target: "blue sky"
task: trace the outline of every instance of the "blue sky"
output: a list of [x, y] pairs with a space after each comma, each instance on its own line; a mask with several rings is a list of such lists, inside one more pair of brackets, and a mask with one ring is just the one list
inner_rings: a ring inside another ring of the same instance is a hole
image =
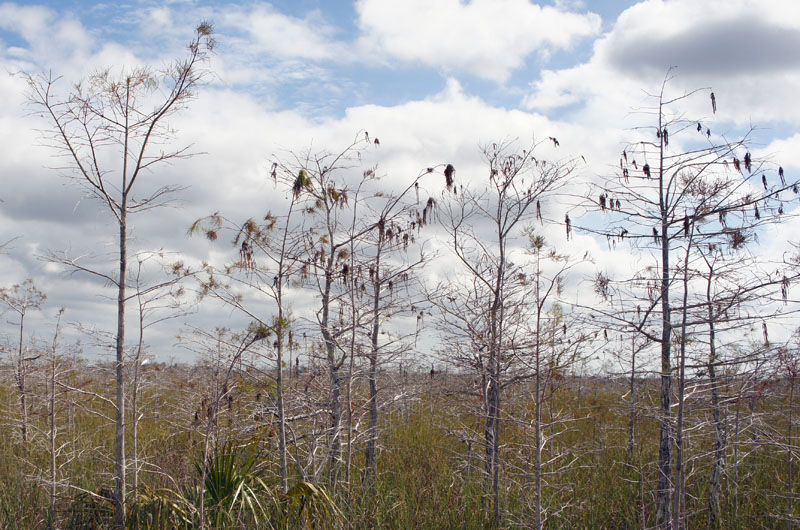
[[[188, 187], [182, 208], [136, 224], [136, 242], [178, 253], [192, 263], [208, 259], [214, 252], [201, 242], [185, 239], [186, 227], [198, 217], [216, 210], [258, 212], [272, 201], [264, 176], [271, 154], [314, 147], [336, 151], [364, 128], [382, 139], [382, 149], [375, 162], [399, 185], [421, 168], [452, 160], [465, 180], [482, 173], [478, 146], [497, 140], [518, 139], [522, 144], [555, 135], [560, 139], [560, 151], [545, 151], [546, 157], [586, 157], [582, 178], [607, 174], [642, 118], [630, 111], [649, 102], [645, 92], [658, 89], [669, 66], [678, 66], [669, 88], [675, 93], [706, 86], [716, 92], [720, 109], [713, 117], [715, 130], [735, 137], [754, 125], [753, 151], [782, 165], [788, 173], [800, 172], [800, 162], [791, 157], [800, 150], [800, 105], [795, 104], [800, 85], [800, 4], [793, 0], [664, 0], [625, 1], [433, 0], [331, 2], [304, 0], [280, 2], [133, 1], [109, 3], [66, 1], [0, 3], [0, 72], [53, 72], [63, 77], [63, 88], [100, 68], [144, 63], [157, 66], [182, 56], [194, 26], [203, 19], [214, 23], [218, 48], [208, 67], [214, 75], [175, 124], [179, 143], [193, 143], [204, 155], [164, 169], [163, 179]], [[0, 241], [18, 238], [0, 258], [0, 285], [11, 285], [32, 276], [50, 296], [51, 308], [38, 319], [45, 326], [58, 306], [66, 305], [73, 321], [93, 320], [111, 330], [111, 315], [103, 286], [65, 275], [36, 257], [48, 250], [69, 249], [78, 254], [109, 245], [108, 219], [52, 168], [52, 157], [35, 132], [45, 126], [25, 107], [26, 87], [20, 76], [0, 74], [0, 174], [3, 181], [0, 209]], [[581, 247], [593, 250], [600, 267], [619, 268], [620, 258], [605, 253], [605, 241], [579, 240]], [[698, 99], [682, 110], [711, 119], [707, 99]], [[778, 253], [783, 238], [765, 238], [764, 253]], [[177, 332], [175, 326], [160, 330], [160, 344], [167, 344]]]

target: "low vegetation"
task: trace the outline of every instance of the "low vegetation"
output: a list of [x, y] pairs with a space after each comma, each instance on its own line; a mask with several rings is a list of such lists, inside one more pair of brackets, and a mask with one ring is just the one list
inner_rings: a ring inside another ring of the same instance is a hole
[[[458, 397], [469, 381], [462, 374], [407, 372], [401, 398], [382, 403], [380, 457], [374, 491], [364, 485], [365, 410], [355, 410], [355, 426], [343, 446], [354, 445], [349, 480], [332, 485], [299, 471], [314, 453], [315, 418], [291, 419], [298, 412], [289, 405], [290, 489], [282, 494], [274, 411], [274, 384], [255, 381], [252, 372], [236, 372], [230, 383], [231, 396], [210, 425], [198, 420], [203, 383], [210, 377], [206, 366], [143, 366], [144, 387], [138, 428], [144, 442], [135, 460], [140, 467], [138, 489], [130, 492], [127, 528], [199, 528], [202, 516], [208, 528], [493, 528], [491, 495], [485, 494], [480, 427]], [[629, 409], [625, 399], [627, 379], [568, 377], [548, 393], [543, 420], [545, 438], [542, 506], [547, 528], [646, 528], [654, 525], [654, 489], [657, 478], [658, 422], [656, 418], [659, 387], [656, 378], [638, 380], [634, 451], [628, 452]], [[114, 434], [107, 398], [113, 390], [105, 381], [107, 367], [64, 361], [55, 415], [58, 448], [54, 511], [48, 510], [50, 493], [48, 435], [50, 420], [46, 396], [31, 392], [29, 450], [24, 451], [10, 366], [5, 368], [0, 403], [7, 413], [0, 444], [0, 525], [4, 528], [103, 528], [111, 523], [113, 512], [111, 463], [107, 460]], [[782, 527], [790, 517], [790, 498], [799, 492], [788, 489], [787, 451], [794, 441], [787, 439], [791, 388], [788, 379], [773, 377], [754, 382], [729, 374], [723, 381], [727, 439], [722, 487], [722, 528]], [[500, 436], [502, 526], [528, 527], [533, 513], [533, 444], [531, 420], [534, 409], [523, 385], [505, 399], [512, 402]], [[707, 528], [708, 477], [714, 438], [708, 396], [704, 394], [687, 402], [685, 527]], [[287, 373], [287, 387], [301, 394], [314, 377], [313, 367], [302, 367], [300, 374]], [[357, 378], [353, 402], [362, 402], [368, 388]], [[383, 372], [381, 379], [397, 384], [398, 373]], [[691, 385], [699, 389], [708, 381], [698, 377]], [[207, 441], [211, 445], [204, 470], [203, 457]]]

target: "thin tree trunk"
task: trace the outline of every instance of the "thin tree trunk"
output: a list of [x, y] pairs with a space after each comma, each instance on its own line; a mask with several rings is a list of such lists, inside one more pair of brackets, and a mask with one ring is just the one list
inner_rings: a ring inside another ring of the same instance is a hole
[[24, 321], [25, 313], [24, 308], [20, 313], [19, 340], [18, 352], [17, 375], [17, 384], [19, 392], [19, 396], [21, 411], [21, 432], [22, 436], [24, 453], [27, 455], [28, 443], [28, 428], [26, 390], [26, 368], [24, 356]]
[[494, 516], [497, 527], [499, 527], [501, 522], [500, 503], [499, 470], [500, 465], [499, 448], [500, 426], [500, 388], [499, 384], [500, 372], [500, 360], [498, 355], [495, 360], [495, 366], [494, 371], [496, 380], [494, 387], [495, 396], [494, 419], [493, 426], [494, 430], [493, 435], [493, 470], [492, 487], [494, 499]]
[[50, 427], [48, 435], [49, 440], [50, 460], [50, 486], [49, 505], [50, 529], [56, 528], [56, 512], [55, 508], [56, 498], [57, 474], [57, 466], [56, 439], [57, 435], [56, 416], [56, 407], [55, 409], [56, 397], [57, 357], [58, 338], [61, 318], [63, 312], [63, 308], [58, 314], [51, 354], [50, 376], [49, 387], [49, 421]]
[[[534, 466], [535, 488], [535, 500], [534, 529], [541, 530], [543, 525], [542, 516], [542, 434], [541, 430], [542, 414], [542, 399], [540, 387], [541, 383], [540, 366], [540, 350], [539, 339], [537, 337], [536, 354], [536, 366], [535, 389], [536, 398], [535, 413], [536, 415], [534, 428], [535, 442], [535, 461]], [[537, 313], [537, 336], [538, 331], [540, 317]]]
[[636, 355], [635, 334], [631, 338], [632, 345], [631, 368], [631, 373], [629, 383], [629, 405], [628, 452], [628, 463], [633, 464], [635, 441], [636, 413], [636, 387], [635, 383], [636, 365]]
[[787, 441], [787, 459], [788, 477], [787, 481], [788, 493], [788, 502], [787, 525], [788, 530], [792, 530], [794, 517], [794, 483], [793, 452], [794, 445], [793, 440], [794, 403], [795, 375], [793, 372], [790, 376], [789, 411]]
[[138, 435], [139, 413], [138, 411], [140, 383], [139, 381], [144, 343], [143, 337], [144, 331], [144, 306], [138, 292], [137, 297], [139, 305], [139, 337], [136, 356], [134, 360], [134, 369], [131, 402], [131, 416], [132, 420], [131, 429], [131, 440], [133, 464], [132, 475], [132, 488], [135, 495], [138, 490], [138, 473], [139, 469], [138, 448]]
[[354, 296], [351, 295], [351, 302], [352, 310], [351, 327], [350, 356], [346, 389], [347, 430], [347, 443], [345, 473], [345, 482], [347, 486], [347, 497], [348, 507], [350, 503], [352, 462], [353, 450], [353, 407], [352, 392], [354, 368], [356, 332], [357, 317], [356, 313]]
[[330, 297], [333, 280], [332, 268], [334, 256], [329, 256], [321, 304], [323, 309], [320, 324], [326, 351], [331, 389], [329, 405], [330, 409], [330, 427], [328, 465], [328, 477], [332, 490], [335, 491], [341, 454], [341, 443], [340, 434], [342, 413], [341, 408], [341, 380], [336, 355], [335, 343], [329, 325], [329, 313]]
[[377, 476], [377, 453], [379, 412], [378, 407], [377, 366], [377, 336], [372, 345], [374, 351], [370, 354], [369, 361], [369, 413], [368, 436], [366, 452], [365, 474], [365, 480], [371, 489], [374, 485], [374, 481]]
[[384, 230], [379, 230], [377, 249], [375, 260], [375, 271], [373, 285], [373, 293], [372, 324], [370, 333], [371, 347], [369, 358], [369, 371], [368, 375], [369, 385], [369, 418], [365, 468], [365, 480], [370, 488], [373, 486], [373, 480], [377, 474], [377, 461], [376, 456], [378, 436], [378, 400], [377, 371], [379, 344], [380, 312], [380, 302], [382, 283], [380, 269], [382, 248], [384, 236]]
[[115, 507], [114, 526], [119, 529], [123, 528], [125, 523], [126, 477], [125, 434], [125, 403], [124, 370], [125, 324], [126, 283], [127, 267], [127, 196], [123, 195], [120, 214], [119, 231], [119, 247], [120, 253], [119, 264], [116, 351], [116, 410], [115, 433]]
[[[288, 321], [284, 323], [283, 288], [286, 274], [285, 265], [287, 250], [287, 241], [289, 233], [289, 225], [295, 205], [294, 197], [290, 203], [289, 209], [286, 219], [286, 226], [283, 233], [278, 263], [278, 282], [276, 286], [275, 296], [278, 309], [276, 361], [276, 386], [278, 418], [279, 455], [281, 471], [281, 487], [284, 494], [288, 491], [288, 471], [286, 437], [285, 400], [283, 381], [283, 349], [285, 332], [289, 325]], [[290, 353], [289, 364], [289, 374], [291, 379], [292, 364], [291, 366], [292, 333], [288, 333], [288, 344]]]
[[535, 530], [541, 530], [543, 526], [542, 513], [542, 436], [541, 428], [542, 414], [541, 375], [541, 324], [542, 302], [540, 298], [540, 254], [537, 250], [535, 298], [536, 308], [536, 321], [535, 336], [536, 340], [535, 353], [535, 423], [534, 427], [535, 443], [535, 460], [534, 464], [535, 496], [534, 526]]
[[488, 412], [485, 430], [488, 471], [490, 472], [494, 514], [494, 525], [499, 528], [501, 522], [500, 511], [499, 473], [500, 391], [500, 357], [502, 352], [503, 306], [502, 302], [505, 268], [505, 240], [501, 223], [502, 215], [499, 210], [496, 218], [498, 232], [499, 256], [492, 303], [489, 315], [490, 354], [488, 359], [489, 369], [489, 386], [487, 394]]
[[721, 477], [724, 460], [724, 428], [721, 417], [721, 409], [719, 397], [719, 384], [716, 372], [716, 342], [714, 313], [711, 294], [713, 268], [709, 263], [709, 274], [707, 282], [706, 299], [708, 306], [707, 310], [709, 330], [709, 354], [708, 371], [710, 383], [712, 410], [714, 425], [714, 454], [711, 473], [709, 480], [709, 497], [708, 501], [709, 515], [709, 527], [713, 529], [717, 528], [721, 525], [720, 514], [720, 497]]
[[676, 462], [675, 466], [673, 530], [680, 530], [682, 526], [682, 508], [685, 492], [683, 487], [684, 483], [684, 468], [683, 425], [685, 389], [686, 336], [687, 332], [688, 306], [688, 265], [693, 229], [689, 235], [684, 262], [683, 293], [680, 351], [678, 385], [678, 406], [676, 432]]
[[130, 79], [128, 79], [126, 87], [125, 115], [121, 196], [118, 221], [119, 229], [119, 272], [117, 280], [118, 289], [117, 312], [116, 357], [116, 408], [115, 431], [115, 471], [114, 475], [115, 489], [115, 500], [114, 527], [121, 530], [124, 526], [126, 515], [126, 465], [125, 442], [125, 397], [124, 374], [125, 334], [125, 314], [127, 271], [128, 260], [127, 249], [127, 207], [129, 187], [128, 180], [129, 132], [130, 88]]
[[495, 526], [500, 527], [499, 469], [499, 423], [500, 407], [499, 384], [499, 374], [500, 366], [497, 340], [493, 339], [492, 351], [488, 360], [489, 370], [489, 380], [486, 398], [486, 420], [484, 429], [485, 449], [486, 454], [485, 467], [486, 477], [490, 485], [493, 505], [493, 518]]
[[279, 296], [278, 305], [278, 332], [276, 354], [276, 390], [277, 398], [279, 438], [279, 450], [281, 481], [281, 489], [284, 494], [288, 491], [288, 473], [285, 420], [284, 390], [283, 385], [283, 354], [284, 318], [283, 314], [282, 301]]
[[[669, 212], [667, 202], [668, 191], [665, 187], [664, 162], [664, 147], [662, 136], [659, 152], [659, 204], [661, 219], [661, 230], [660, 237], [662, 261], [660, 290], [662, 315], [661, 358], [660, 420], [657, 496], [656, 516], [658, 528], [664, 530], [671, 529], [671, 486], [670, 482], [671, 468], [671, 425], [670, 410], [672, 375], [671, 370], [671, 336], [672, 332], [670, 298], [670, 271]], [[659, 132], [662, 128], [663, 112], [659, 104]]]

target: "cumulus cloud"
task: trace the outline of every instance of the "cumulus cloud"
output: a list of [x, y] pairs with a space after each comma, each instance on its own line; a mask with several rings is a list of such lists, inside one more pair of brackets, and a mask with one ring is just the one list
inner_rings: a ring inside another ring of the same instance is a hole
[[607, 34], [595, 41], [591, 58], [586, 62], [568, 69], [543, 71], [540, 78], [531, 84], [531, 91], [523, 101], [528, 108], [546, 111], [572, 107], [581, 109], [572, 117], [606, 120], [625, 115], [627, 110], [645, 101], [642, 91], [656, 89], [670, 67], [677, 67], [670, 85], [676, 93], [708, 85], [727, 103], [719, 108], [724, 120], [744, 125], [750, 122], [767, 121], [787, 121], [800, 124], [800, 109], [785, 104], [800, 88], [800, 56], [795, 52], [800, 44], [800, 5], [794, 2], [778, 0], [765, 9], [764, 4], [747, 0], [695, 2], [690, 0], [645, 0], [625, 10]]
[[324, 20], [320, 12], [312, 11], [302, 18], [285, 15], [279, 12], [268, 5], [258, 5], [248, 10], [227, 10], [223, 12], [221, 22], [224, 26], [243, 30], [250, 47], [255, 43], [257, 52], [268, 53], [279, 58], [296, 58], [316, 60], [343, 60], [348, 54], [344, 44], [336, 40], [336, 29]]
[[94, 41], [78, 19], [70, 14], [60, 14], [53, 10], [42, 6], [29, 6], [6, 3], [0, 5], [0, 29], [16, 33], [25, 41], [26, 46], [16, 46], [6, 52], [16, 67], [24, 67], [31, 64], [44, 63], [50, 66], [66, 63], [71, 63], [76, 53], [80, 56], [85, 56], [92, 48]]
[[767, 10], [763, 2], [740, 0], [734, 2], [717, 0], [704, 2], [647, 0], [629, 8], [621, 14], [603, 46], [607, 64], [617, 70], [651, 74], [665, 71], [665, 65], [678, 65], [684, 75], [740, 77], [755, 76], [770, 72], [791, 71], [800, 64], [800, 57], [796, 52], [800, 42], [800, 4], [781, 0], [770, 3]]
[[600, 17], [591, 13], [582, 14], [565, 11], [553, 6], [542, 7], [524, 0], [475, 0], [466, 4], [457, 0], [389, 2], [378, 0], [362, 0], [357, 3], [358, 23], [362, 33], [361, 45], [367, 53], [393, 60], [416, 62], [450, 71], [465, 71], [482, 78], [503, 81], [533, 53], [542, 50], [571, 48], [579, 39], [599, 33], [601, 22]]

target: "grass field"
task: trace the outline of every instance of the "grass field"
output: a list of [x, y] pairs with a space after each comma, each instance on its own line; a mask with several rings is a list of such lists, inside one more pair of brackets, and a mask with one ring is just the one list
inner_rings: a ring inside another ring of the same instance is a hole
[[[288, 445], [291, 477], [289, 494], [281, 495], [271, 380], [245, 372], [239, 373], [213, 419], [202, 412], [214, 377], [206, 367], [146, 366], [139, 408], [137, 456], [128, 438], [129, 527], [198, 528], [204, 449], [209, 448], [204, 498], [205, 524], [207, 528], [396, 528], [400, 529], [489, 528], [494, 527], [483, 469], [482, 426], [478, 403], [462, 397], [466, 379], [453, 375], [410, 374], [398, 384], [396, 374], [384, 373], [378, 476], [373, 485], [363, 484], [365, 414], [363, 381], [356, 379], [342, 437], [344, 450], [336, 480], [331, 482], [326, 456], [326, 423], [316, 395], [325, 391], [306, 374], [287, 378]], [[543, 405], [542, 504], [546, 528], [638, 528], [654, 526], [658, 424], [656, 420], [657, 389], [654, 381], [641, 380], [637, 385], [633, 452], [628, 451], [630, 407], [626, 381], [600, 378], [564, 379], [548, 391]], [[0, 439], [0, 528], [103, 528], [110, 524], [113, 459], [113, 408], [104, 399], [114, 391], [104, 368], [75, 362], [66, 366], [56, 393], [55, 414], [50, 416], [44, 374], [32, 385], [29, 416], [31, 436], [26, 448], [20, 436], [18, 395], [8, 371], [0, 388], [0, 405], [5, 412]], [[788, 528], [790, 518], [798, 519], [797, 502], [790, 513], [790, 500], [799, 490], [789, 491], [789, 449], [797, 450], [789, 433], [789, 383], [782, 379], [762, 383], [757, 391], [732, 379], [724, 387], [725, 465], [721, 482], [721, 529]], [[530, 527], [535, 495], [533, 428], [534, 396], [523, 383], [503, 394], [500, 483], [503, 527]], [[713, 430], [708, 395], [698, 390], [687, 400], [685, 409], [686, 493], [683, 509], [685, 528], [708, 528], [708, 486], [713, 450]], [[55, 417], [56, 472], [54, 510], [49, 510], [52, 481], [50, 418]], [[132, 488], [133, 466], [138, 467], [137, 491]]]

